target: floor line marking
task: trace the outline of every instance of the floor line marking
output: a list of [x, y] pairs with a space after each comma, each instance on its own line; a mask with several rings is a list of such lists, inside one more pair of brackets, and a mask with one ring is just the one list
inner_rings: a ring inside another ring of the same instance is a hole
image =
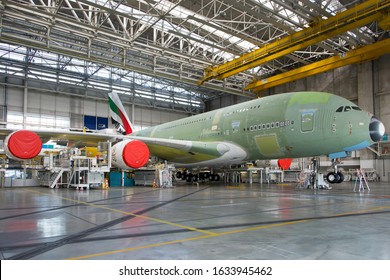
[[[188, 226], [181, 224], [164, 220], [147, 216], [125, 211], [120, 210], [104, 206], [91, 203], [87, 202], [80, 201], [75, 199], [68, 198], [58, 195], [53, 194], [49, 194], [50, 195], [59, 197], [65, 200], [94, 207], [107, 210], [125, 215], [132, 216], [143, 219], [153, 221], [159, 223], [166, 224], [175, 227], [177, 227], [185, 229], [192, 231], [199, 232], [207, 235], [211, 235], [212, 236], [217, 234], [217, 233], [210, 231], [195, 228], [195, 227]], [[29, 190], [27, 191], [34, 192], [40, 194], [48, 194], [33, 190]]]
[[[313, 219], [302, 219], [302, 220], [266, 225], [247, 228], [228, 231], [219, 233], [215, 233], [214, 235], [204, 235], [190, 238], [174, 240], [165, 242], [146, 245], [135, 247], [131, 247], [123, 249], [104, 252], [86, 255], [69, 258], [67, 260], [77, 260], [86, 259], [108, 255], [133, 251], [144, 249], [152, 248], [181, 243], [211, 238], [218, 237], [240, 233], [259, 230], [298, 224], [307, 222], [315, 220]], [[381, 207], [370, 208], [372, 209], [361, 210], [354, 212], [350, 212], [342, 213], [334, 215], [334, 217], [340, 217], [367, 212], [371, 212], [375, 210], [390, 208], [390, 206], [379, 206]]]
[[164, 242], [146, 245], [116, 250], [92, 254], [68, 258], [68, 260], [77, 260], [86, 259], [103, 256], [108, 255], [133, 251], [144, 249], [152, 248], [175, 244], [182, 243], [199, 240], [203, 239], [207, 239], [217, 237], [244, 232], [259, 230], [290, 225], [306, 222], [306, 220], [301, 220], [299, 221], [282, 223], [278, 224], [267, 225], [248, 228], [238, 230], [234, 230], [220, 233], [217, 233], [213, 235], [203, 235], [195, 237], [180, 239]]

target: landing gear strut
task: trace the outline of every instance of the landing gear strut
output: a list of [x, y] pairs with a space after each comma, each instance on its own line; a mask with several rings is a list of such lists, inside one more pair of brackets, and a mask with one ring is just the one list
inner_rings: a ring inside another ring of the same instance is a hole
[[319, 173], [319, 166], [320, 168], [319, 158], [313, 158], [312, 161], [312, 170], [313, 170], [310, 177], [311, 184], [312, 184], [314, 189], [331, 189], [328, 184], [324, 181], [324, 177], [323, 174]]

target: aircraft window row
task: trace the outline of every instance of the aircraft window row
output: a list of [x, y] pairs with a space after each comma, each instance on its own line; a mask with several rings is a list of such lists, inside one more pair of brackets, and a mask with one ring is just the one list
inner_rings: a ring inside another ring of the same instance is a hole
[[246, 112], [253, 109], [259, 108], [262, 106], [258, 105], [256, 106], [252, 106], [248, 108], [238, 109], [234, 111], [230, 111], [230, 112], [224, 114], [224, 116], [228, 116], [233, 114], [238, 113]]
[[347, 112], [352, 110], [361, 111], [362, 111], [362, 109], [356, 106], [343, 106], [339, 107], [336, 111], [337, 112]]
[[257, 125], [253, 125], [248, 128], [244, 128], [244, 131], [249, 131], [251, 132], [261, 130], [265, 130], [269, 129], [286, 127], [294, 124], [294, 121], [287, 120], [285, 121], [275, 122], [259, 124]]
[[[169, 129], [185, 125], [199, 123], [197, 122], [202, 122], [207, 120], [207, 118], [202, 118], [204, 119], [200, 119], [192, 121], [191, 121], [184, 123], [182, 123], [168, 127], [165, 129]], [[208, 118], [211, 119], [211, 117]]]

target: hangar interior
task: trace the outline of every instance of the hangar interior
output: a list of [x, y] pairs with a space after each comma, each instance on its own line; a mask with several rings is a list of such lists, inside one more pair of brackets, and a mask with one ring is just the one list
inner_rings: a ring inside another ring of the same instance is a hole
[[[107, 96], [111, 90], [118, 93], [136, 131], [254, 99], [287, 92], [308, 91], [327, 92], [344, 97], [379, 118], [386, 128], [390, 129], [390, 52], [389, 25], [390, 1], [302, 0], [215, 0], [207, 1], [177, 0], [96, 0], [0, 0], [0, 125], [10, 129], [43, 129], [86, 131], [115, 127], [111, 124]], [[147, 259], [216, 259], [221, 258], [270, 259], [388, 259], [390, 244], [385, 238], [390, 229], [381, 224], [388, 219], [390, 170], [390, 144], [386, 134], [380, 142], [366, 149], [353, 152], [338, 165], [349, 178], [336, 187], [312, 191], [299, 186], [299, 174], [312, 163], [311, 158], [295, 159], [290, 170], [281, 171], [270, 162], [259, 161], [219, 170], [221, 181], [194, 183], [176, 180], [175, 188], [153, 188], [160, 164], [130, 172], [119, 170], [119, 188], [108, 188], [106, 179], [110, 170], [102, 167], [87, 185], [64, 178], [51, 166], [60, 153], [54, 145], [46, 144], [44, 153], [36, 159], [25, 162], [13, 161], [2, 153], [0, 170], [2, 187], [2, 234], [8, 242], [0, 243], [1, 259], [89, 259], [110, 258]], [[367, 193], [368, 185], [355, 193], [359, 169], [365, 169], [371, 192]], [[349, 221], [330, 239], [327, 227], [338, 228], [341, 223], [336, 217]], [[322, 171], [330, 168], [333, 163], [328, 157], [320, 157]], [[273, 240], [273, 234], [282, 238], [286, 227], [295, 234], [282, 241]], [[86, 147], [76, 152], [88, 159], [87, 152], [96, 153], [96, 147]], [[360, 236], [378, 238], [376, 243], [360, 240]], [[359, 229], [369, 216], [371, 228]], [[238, 247], [237, 254], [232, 253], [226, 241]], [[85, 187], [89, 190], [77, 193], [72, 187]], [[131, 178], [130, 187], [123, 187], [127, 178]], [[21, 218], [26, 227], [16, 225]], [[164, 166], [165, 170], [175, 173], [171, 167]], [[262, 239], [255, 234], [259, 231], [264, 234]], [[354, 246], [359, 241], [365, 245]]]

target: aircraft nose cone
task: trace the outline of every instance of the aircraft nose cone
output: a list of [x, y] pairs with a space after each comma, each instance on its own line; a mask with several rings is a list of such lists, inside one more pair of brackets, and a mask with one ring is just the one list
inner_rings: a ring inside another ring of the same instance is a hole
[[371, 119], [369, 126], [370, 138], [371, 136], [372, 141], [376, 142], [380, 141], [385, 133], [385, 128], [382, 122], [378, 120], [374, 115]]

